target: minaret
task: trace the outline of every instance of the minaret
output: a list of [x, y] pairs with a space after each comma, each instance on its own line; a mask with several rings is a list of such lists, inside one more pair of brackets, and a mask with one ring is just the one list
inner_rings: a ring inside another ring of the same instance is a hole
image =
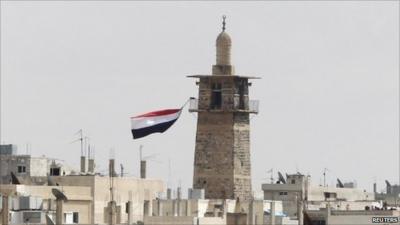
[[234, 68], [231, 64], [231, 48], [232, 44], [230, 36], [225, 32], [225, 24], [226, 26], [225, 20], [226, 16], [223, 16], [223, 24], [222, 31], [218, 36], [216, 42], [216, 65], [213, 66], [212, 70], [212, 74], [215, 75], [233, 75], [234, 73]]
[[200, 189], [205, 189], [205, 197], [209, 199], [234, 199], [247, 200], [252, 198], [251, 179], [250, 144], [250, 138], [249, 113], [258, 113], [258, 101], [250, 101], [248, 95], [248, 88], [251, 84], [247, 80], [257, 77], [248, 77], [235, 75], [234, 67], [231, 63], [231, 50], [232, 44], [230, 36], [225, 31], [225, 17], [224, 15], [222, 32], [218, 36], [216, 42], [216, 64], [212, 68], [212, 75], [193, 75], [188, 77], [199, 79], [199, 99], [194, 101], [198, 104], [191, 104], [189, 111], [198, 113], [194, 166], [193, 188]]

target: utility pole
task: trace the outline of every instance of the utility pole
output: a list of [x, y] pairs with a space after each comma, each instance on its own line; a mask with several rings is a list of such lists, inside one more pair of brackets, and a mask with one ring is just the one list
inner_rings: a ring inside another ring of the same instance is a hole
[[142, 153], [143, 145], [140, 145], [139, 148], [139, 152], [140, 162], [142, 159]]
[[120, 171], [121, 169], [120, 176], [123, 177], [124, 175], [124, 169], [123, 164], [120, 164]]
[[81, 129], [79, 130], [80, 138], [78, 140], [80, 141], [81, 147], [81, 154], [80, 167], [80, 171], [81, 173], [85, 173], [86, 167], [86, 160], [84, 152], [84, 143], [83, 130]]
[[267, 173], [271, 173], [270, 180], [272, 185], [274, 183], [273, 172], [273, 168], [271, 168], [271, 169], [267, 171]]
[[323, 177], [324, 175], [324, 187], [326, 187], [326, 172], [329, 170], [326, 168], [324, 168]]
[[109, 173], [110, 183], [110, 201], [108, 205], [109, 215], [109, 225], [114, 225], [116, 224], [116, 220], [115, 216], [116, 212], [116, 204], [114, 200], [114, 189], [113, 191], [114, 183], [114, 174]]

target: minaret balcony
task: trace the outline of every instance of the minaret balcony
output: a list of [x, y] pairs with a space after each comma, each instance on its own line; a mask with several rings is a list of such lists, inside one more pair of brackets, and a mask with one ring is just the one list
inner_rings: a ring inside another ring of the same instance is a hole
[[189, 112], [207, 112], [205, 111], [212, 112], [242, 112], [258, 114], [259, 110], [259, 100], [250, 100], [248, 101], [248, 105], [243, 107], [237, 106], [226, 107], [216, 108], [204, 107], [199, 107], [199, 100], [195, 98], [191, 98], [189, 101]]

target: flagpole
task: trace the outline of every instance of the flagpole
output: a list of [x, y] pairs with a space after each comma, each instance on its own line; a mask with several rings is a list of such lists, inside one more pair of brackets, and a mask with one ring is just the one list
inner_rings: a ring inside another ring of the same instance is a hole
[[187, 105], [190, 100], [190, 97], [184, 104], [181, 108], [181, 110]]
[[181, 111], [190, 101], [190, 100], [194, 99], [194, 97], [190, 97], [184, 104], [181, 108]]

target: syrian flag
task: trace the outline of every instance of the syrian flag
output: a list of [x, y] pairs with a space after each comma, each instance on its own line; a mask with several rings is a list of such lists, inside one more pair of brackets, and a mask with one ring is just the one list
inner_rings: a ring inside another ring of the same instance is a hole
[[131, 128], [133, 139], [136, 139], [144, 137], [153, 133], [161, 133], [165, 132], [168, 128], [172, 126], [179, 117], [183, 108], [179, 109], [168, 109], [146, 113], [138, 116], [131, 117]]

